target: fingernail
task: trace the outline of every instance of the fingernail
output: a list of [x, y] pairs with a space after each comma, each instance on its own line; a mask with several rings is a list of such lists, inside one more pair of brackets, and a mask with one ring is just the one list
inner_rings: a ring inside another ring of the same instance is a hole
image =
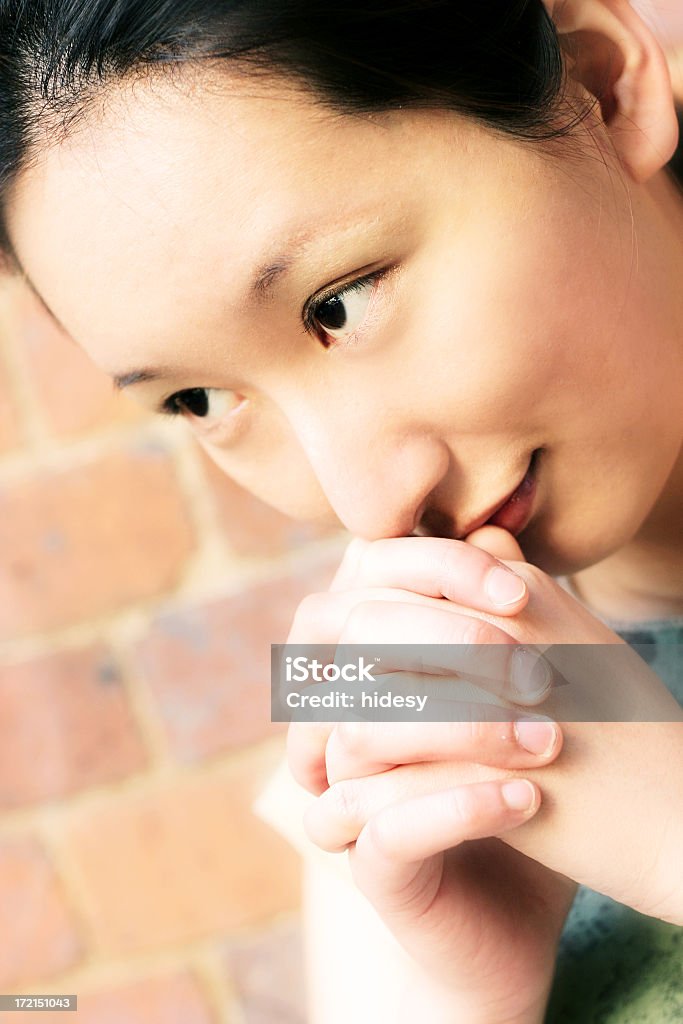
[[536, 797], [536, 792], [531, 783], [527, 780], [514, 779], [503, 784], [501, 792], [504, 801], [511, 810], [524, 811], [530, 810], [534, 805]]
[[517, 741], [524, 748], [532, 754], [543, 756], [549, 756], [552, 752], [558, 739], [558, 731], [556, 726], [553, 722], [544, 720], [519, 720], [514, 723], [514, 730]]
[[536, 653], [521, 646], [516, 648], [512, 655], [511, 672], [511, 680], [518, 693], [526, 699], [530, 700], [541, 696], [550, 685], [552, 678], [551, 670], [545, 659]]
[[527, 590], [523, 579], [507, 569], [500, 567], [494, 567], [489, 573], [485, 581], [485, 590], [490, 599], [497, 605], [502, 606], [513, 604], [522, 598]]

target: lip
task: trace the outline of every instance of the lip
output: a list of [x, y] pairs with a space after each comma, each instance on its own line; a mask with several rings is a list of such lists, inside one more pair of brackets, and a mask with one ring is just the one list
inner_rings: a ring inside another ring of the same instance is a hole
[[504, 498], [468, 525], [455, 539], [462, 540], [470, 533], [484, 525], [497, 525], [509, 530], [513, 535], [517, 535], [527, 524], [530, 517], [536, 489], [535, 471], [537, 464], [538, 448], [532, 454], [524, 474], [513, 490], [509, 492]]

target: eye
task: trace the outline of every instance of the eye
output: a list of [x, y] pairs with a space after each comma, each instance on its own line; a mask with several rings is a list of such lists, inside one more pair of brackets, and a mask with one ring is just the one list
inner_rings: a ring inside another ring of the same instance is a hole
[[325, 347], [329, 347], [331, 340], [342, 341], [349, 340], [359, 329], [365, 320], [372, 297], [375, 285], [384, 272], [375, 272], [327, 294], [313, 301], [304, 311], [303, 318], [306, 329], [318, 336]]
[[161, 412], [171, 415], [186, 415], [205, 420], [207, 425], [213, 420], [219, 420], [238, 408], [244, 400], [240, 395], [233, 391], [223, 389], [203, 388], [192, 388], [176, 392], [164, 401], [161, 408]]

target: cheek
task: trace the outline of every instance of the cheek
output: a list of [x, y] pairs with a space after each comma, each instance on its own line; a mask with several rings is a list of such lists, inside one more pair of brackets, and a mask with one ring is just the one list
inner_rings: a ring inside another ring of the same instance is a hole
[[596, 389], [595, 369], [614, 356], [615, 333], [632, 289], [632, 242], [628, 225], [602, 208], [599, 196], [571, 185], [569, 179], [541, 172], [531, 185], [526, 163], [520, 172], [510, 167], [510, 182], [486, 182], [475, 188], [463, 223], [449, 222], [438, 228], [437, 242], [419, 273], [431, 282], [429, 300], [420, 306], [431, 311], [428, 328], [439, 359], [456, 358], [463, 392], [487, 394], [494, 388], [499, 401], [514, 408], [516, 395], [525, 402], [530, 387], [541, 399], [541, 389], [555, 390], [558, 385], [570, 386], [575, 381]]
[[[673, 399], [671, 382], [652, 381], [632, 367], [625, 374], [623, 361], [617, 363], [612, 376], [599, 365], [593, 364], [594, 380], [588, 374], [583, 388], [576, 373], [573, 384], [558, 389], [554, 404], [554, 419], [548, 418], [547, 438], [548, 450], [542, 483], [542, 513], [526, 532], [525, 556], [551, 574], [577, 572], [605, 558], [633, 539], [662, 492], [680, 449], [680, 431], [670, 414]], [[621, 386], [613, 385], [618, 374]]]
[[[563, 415], [600, 422], [617, 414], [617, 429], [650, 400], [638, 383], [639, 378], [652, 381], [658, 375], [645, 355], [642, 338], [652, 315], [651, 302], [632, 279], [630, 253], [604, 230], [600, 249], [596, 248], [594, 224], [540, 216], [514, 225], [497, 237], [480, 226], [463, 238], [457, 259], [451, 258], [439, 277], [431, 300], [430, 347], [445, 386], [451, 389], [451, 400], [467, 410], [470, 429], [489, 429], [493, 417], [503, 426], [553, 429]], [[605, 400], [605, 386], [617, 392]]]
[[[416, 305], [424, 317], [412, 316], [411, 335], [429, 355], [435, 385], [467, 409], [471, 429], [488, 429], [492, 417], [505, 417], [508, 424], [521, 413], [528, 423], [544, 402], [552, 409], [552, 393], [582, 378], [595, 385], [594, 367], [585, 363], [601, 361], [600, 351], [624, 294], [615, 284], [611, 294], [597, 292], [594, 282], [598, 269], [595, 261], [573, 260], [570, 252], [586, 250], [585, 232], [570, 235], [561, 219], [555, 223], [540, 212], [515, 220], [507, 209], [480, 215], [454, 236], [444, 235], [424, 266], [419, 268], [419, 279], [426, 284]], [[556, 243], [565, 233], [567, 248]]]
[[271, 450], [254, 451], [255, 445], [251, 445], [251, 451], [235, 452], [201, 441], [199, 445], [217, 468], [238, 485], [271, 507], [296, 520], [337, 524], [338, 520], [332, 510], [302, 449], [294, 443], [271, 445]]
[[544, 306], [537, 301], [537, 275], [519, 259], [503, 264], [477, 253], [470, 261], [462, 257], [460, 270], [433, 275], [419, 307], [429, 315], [411, 320], [408, 344], [398, 358], [402, 373], [413, 389], [428, 380], [421, 390], [425, 408], [431, 408], [439, 422], [464, 435], [498, 435], [502, 437], [537, 430], [548, 422], [557, 389], [565, 388], [579, 368], [584, 373], [584, 362], [572, 347], [567, 324], [551, 302]]

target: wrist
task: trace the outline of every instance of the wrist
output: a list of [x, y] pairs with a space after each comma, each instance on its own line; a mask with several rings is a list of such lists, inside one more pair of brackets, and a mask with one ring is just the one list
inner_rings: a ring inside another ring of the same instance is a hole
[[543, 1024], [553, 976], [547, 979], [542, 991], [521, 1005], [519, 993], [515, 993], [507, 1002], [495, 1005], [487, 1001], [485, 994], [478, 996], [448, 987], [430, 979], [420, 978], [417, 985], [415, 976], [404, 978], [404, 988], [400, 1001], [400, 1013], [396, 1024], [413, 1024], [417, 1020], [424, 1020], [432, 1024], [492, 1024]]
[[477, 1015], [452, 1017], [449, 1024], [455, 1024], [466, 1019], [469, 1024], [543, 1024], [545, 1017], [549, 993], [549, 987], [540, 999], [522, 1011], [516, 1011], [510, 1016], [505, 1015], [504, 1007], [497, 1011], [490, 1009], [484, 1012], [480, 1009]]
[[665, 777], [660, 777], [655, 809], [645, 831], [650, 837], [650, 856], [645, 859], [640, 874], [643, 881], [643, 891], [640, 899], [623, 900], [640, 912], [675, 925], [683, 926], [683, 890], [680, 883], [680, 855], [683, 848], [683, 763], [680, 754], [683, 737], [683, 719], [668, 727], [659, 737], [662, 763], [666, 766]]

